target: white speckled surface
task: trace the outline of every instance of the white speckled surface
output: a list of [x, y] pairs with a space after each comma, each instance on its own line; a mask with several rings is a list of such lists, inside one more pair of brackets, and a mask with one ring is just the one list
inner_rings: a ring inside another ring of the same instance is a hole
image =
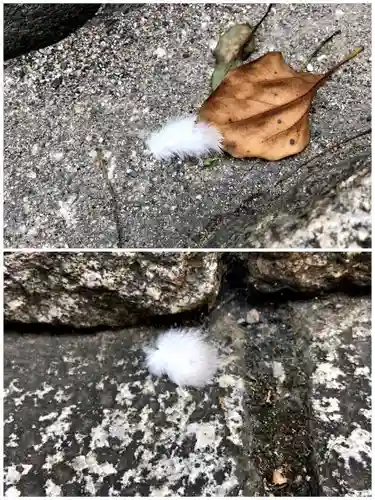
[[[7, 378], [6, 403], [6, 432], [5, 447], [8, 465], [5, 470], [6, 494], [39, 495], [129, 495], [155, 496], [166, 495], [227, 495], [235, 491], [240, 495], [241, 489], [237, 475], [237, 455], [242, 454], [243, 404], [242, 400], [244, 388], [229, 348], [223, 350], [223, 359], [228, 360], [219, 371], [213, 384], [201, 390], [179, 388], [166, 379], [156, 379], [147, 372], [143, 353], [140, 345], [130, 343], [117, 334], [104, 333], [96, 335], [94, 342], [88, 337], [8, 337], [11, 350], [23, 348], [34, 356], [24, 364], [22, 354], [18, 360], [12, 360], [8, 351], [9, 368], [14, 377]], [[39, 352], [43, 344], [44, 353]]]
[[[371, 494], [371, 378], [370, 374], [371, 330], [371, 301], [368, 295], [350, 296], [338, 293], [306, 299], [296, 295], [288, 301], [283, 294], [263, 302], [251, 303], [251, 295], [245, 298], [240, 294], [215, 310], [200, 324], [220, 350], [222, 363], [213, 383], [202, 390], [178, 388], [166, 378], [156, 379], [146, 371], [143, 348], [160, 330], [153, 327], [140, 327], [114, 332], [98, 332], [94, 334], [22, 333], [8, 332], [5, 336], [5, 488], [8, 496], [54, 496], [61, 492], [62, 496], [170, 496], [268, 496], [280, 494], [280, 487], [271, 482], [272, 474], [281, 470], [287, 479], [281, 492], [291, 496], [365, 496]], [[255, 308], [259, 322], [246, 323], [249, 310]]]

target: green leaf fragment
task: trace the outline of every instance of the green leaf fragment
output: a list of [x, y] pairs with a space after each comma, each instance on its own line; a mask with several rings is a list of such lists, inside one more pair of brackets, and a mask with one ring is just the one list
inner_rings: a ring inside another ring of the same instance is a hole
[[218, 157], [212, 157], [210, 158], [206, 158], [203, 163], [204, 168], [205, 167], [208, 167], [213, 166], [214, 163], [218, 162], [220, 158]]
[[252, 27], [247, 24], [239, 24], [233, 26], [221, 36], [215, 49], [214, 54], [217, 64], [230, 63], [237, 59], [242, 59], [242, 54], [244, 46], [246, 46], [250, 40], [252, 35]]
[[235, 62], [218, 64], [215, 68], [212, 75], [211, 80], [211, 85], [213, 92], [219, 86], [225, 77], [227, 73], [236, 67], [242, 64], [241, 63], [240, 61], [233, 61]]
[[216, 60], [216, 66], [212, 75], [211, 84], [213, 91], [217, 88], [223, 80], [228, 72], [236, 67], [240, 66], [250, 55], [254, 51], [255, 47], [252, 27], [248, 24], [238, 24], [233, 26], [221, 36], [213, 53]]

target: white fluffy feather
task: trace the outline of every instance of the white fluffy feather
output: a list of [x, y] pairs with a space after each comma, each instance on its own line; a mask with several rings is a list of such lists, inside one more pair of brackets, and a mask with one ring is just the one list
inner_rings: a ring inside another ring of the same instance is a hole
[[152, 154], [158, 159], [162, 160], [166, 160], [174, 156], [182, 158], [193, 157], [203, 157], [215, 153], [221, 153], [222, 135], [214, 126], [207, 123], [197, 122], [195, 116], [175, 119], [170, 121], [162, 128], [159, 131], [153, 132], [147, 141], [147, 145]]
[[156, 342], [156, 348], [147, 347], [145, 350], [147, 358], [147, 366], [151, 374], [159, 377], [165, 374], [176, 384], [180, 386], [186, 386], [201, 387], [209, 383], [212, 379], [219, 366], [219, 358], [216, 348], [204, 340], [200, 330], [193, 328], [179, 329], [171, 329], [160, 335]]

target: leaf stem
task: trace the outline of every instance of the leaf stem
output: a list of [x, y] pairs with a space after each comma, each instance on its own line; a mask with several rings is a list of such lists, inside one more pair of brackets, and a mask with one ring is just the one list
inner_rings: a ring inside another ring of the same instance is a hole
[[358, 47], [353, 50], [338, 63], [330, 69], [328, 70], [324, 76], [324, 81], [328, 78], [342, 66], [351, 60], [363, 51], [365, 49], [362, 47]]

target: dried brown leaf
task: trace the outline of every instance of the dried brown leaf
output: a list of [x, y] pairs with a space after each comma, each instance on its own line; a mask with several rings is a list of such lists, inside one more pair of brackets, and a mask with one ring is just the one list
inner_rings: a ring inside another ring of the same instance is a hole
[[287, 65], [280, 52], [270, 52], [256, 60], [243, 65], [230, 71], [221, 84], [204, 103], [199, 113], [199, 119], [214, 124], [222, 133], [224, 140], [223, 149], [234, 157], [257, 157], [269, 160], [278, 160], [299, 153], [308, 145], [310, 137], [308, 118], [309, 109], [313, 98], [320, 84], [325, 80], [327, 75], [316, 75], [306, 72], [297, 72]]

